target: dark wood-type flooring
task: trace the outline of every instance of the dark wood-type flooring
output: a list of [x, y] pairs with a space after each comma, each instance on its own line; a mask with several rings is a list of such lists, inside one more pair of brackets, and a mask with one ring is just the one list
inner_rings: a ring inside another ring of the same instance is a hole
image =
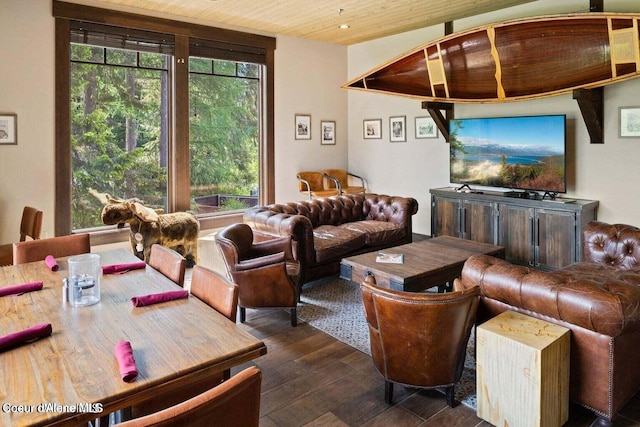
[[[477, 426], [488, 427], [492, 425], [477, 418], [475, 411], [460, 403], [452, 409], [446, 405], [444, 395], [436, 390], [411, 389], [400, 386], [394, 387], [394, 405], [384, 404], [384, 380], [374, 367], [369, 356], [300, 321], [297, 327], [290, 326], [289, 313], [283, 310], [247, 310], [247, 320], [243, 327], [267, 345], [268, 353], [252, 362], [263, 371], [260, 426], [333, 426]], [[616, 421], [615, 426], [640, 426], [640, 392], [626, 407]], [[595, 416], [590, 412], [576, 405], [570, 405], [570, 418], [566, 426], [575, 427], [595, 426]], [[247, 365], [232, 370], [233, 375]]]
[[[261, 404], [261, 427], [326, 426], [384, 426], [405, 427], [422, 426], [445, 427], [492, 426], [477, 417], [474, 410], [462, 404], [452, 408], [446, 406], [444, 394], [434, 390], [411, 389], [396, 385], [394, 389], [394, 403], [388, 406], [384, 401], [384, 381], [373, 365], [369, 356], [299, 320], [298, 327], [291, 327], [288, 310], [247, 310], [247, 320], [242, 327], [267, 344], [268, 353], [252, 362], [262, 370], [263, 376]], [[624, 409], [614, 423], [614, 427], [640, 426], [640, 392]], [[596, 427], [596, 418], [593, 413], [579, 406], [570, 404], [570, 419], [565, 427]], [[413, 241], [425, 240], [427, 236], [414, 234]], [[242, 366], [231, 370], [233, 374], [247, 366]]]

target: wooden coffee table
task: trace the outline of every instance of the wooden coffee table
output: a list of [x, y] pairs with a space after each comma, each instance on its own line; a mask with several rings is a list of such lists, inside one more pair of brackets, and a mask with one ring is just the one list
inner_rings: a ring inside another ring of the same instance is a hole
[[[438, 286], [438, 291], [450, 290], [455, 278], [459, 277], [464, 263], [471, 255], [484, 254], [504, 258], [504, 247], [447, 236], [439, 236], [418, 242], [403, 245], [386, 249], [380, 252], [376, 251], [346, 258], [341, 261], [340, 278], [360, 282], [369, 274], [374, 274], [378, 286], [394, 290], [418, 292]], [[376, 257], [381, 252], [392, 254], [403, 254], [404, 259], [402, 264], [392, 264], [376, 262]]]

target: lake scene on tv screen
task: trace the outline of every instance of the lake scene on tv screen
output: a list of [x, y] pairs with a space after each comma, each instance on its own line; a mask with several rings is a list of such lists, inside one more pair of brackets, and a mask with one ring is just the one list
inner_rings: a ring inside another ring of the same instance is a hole
[[565, 172], [565, 115], [551, 115], [544, 116], [456, 119], [450, 121], [450, 178], [452, 183], [551, 192], [565, 192], [566, 185]]

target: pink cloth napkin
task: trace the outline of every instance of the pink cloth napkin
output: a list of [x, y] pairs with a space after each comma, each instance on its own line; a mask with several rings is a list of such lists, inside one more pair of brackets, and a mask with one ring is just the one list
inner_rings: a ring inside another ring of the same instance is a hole
[[177, 299], [187, 298], [189, 294], [187, 290], [178, 290], [176, 291], [171, 291], [160, 293], [134, 297], [130, 298], [132, 302], [135, 307], [150, 305], [160, 303]]
[[0, 288], [0, 297], [11, 295], [16, 295], [28, 292], [40, 290], [43, 288], [43, 281], [36, 281], [32, 282]]
[[52, 334], [52, 326], [48, 323], [42, 323], [23, 330], [8, 334], [4, 336], [0, 337], [0, 351], [6, 350], [27, 342], [33, 341], [39, 338], [48, 336]]
[[119, 264], [107, 265], [102, 267], [103, 274], [112, 274], [123, 273], [132, 270], [139, 269], [143, 269], [146, 267], [146, 263], [143, 260], [138, 262], [127, 263]]
[[59, 266], [56, 260], [52, 255], [48, 255], [45, 259], [45, 262], [50, 270], [53, 271], [58, 271], [59, 267]]
[[119, 371], [124, 382], [132, 382], [136, 380], [138, 376], [138, 373], [133, 355], [133, 351], [129, 341], [120, 341], [115, 347], [114, 351], [116, 359], [118, 363]]

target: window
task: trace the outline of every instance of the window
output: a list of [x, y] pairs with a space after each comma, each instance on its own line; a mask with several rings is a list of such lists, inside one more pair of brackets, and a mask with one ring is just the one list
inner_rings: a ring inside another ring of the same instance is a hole
[[[71, 221], [72, 231], [102, 226], [101, 215], [104, 193], [123, 199], [138, 198], [150, 207], [167, 210], [169, 126], [169, 87], [172, 44], [146, 40], [131, 44], [132, 36], [117, 37], [106, 28], [73, 25], [71, 33], [70, 62], [71, 166], [72, 174]], [[105, 47], [115, 45], [127, 48]], [[170, 37], [161, 37], [165, 41]]]
[[224, 212], [247, 208], [257, 204], [259, 192], [259, 150], [261, 99], [261, 68], [258, 64], [194, 57], [190, 57], [190, 70], [189, 87], [190, 123], [189, 134], [191, 190], [193, 203], [192, 210], [199, 213]]
[[[216, 227], [216, 214], [239, 213], [248, 206], [273, 201], [273, 52], [276, 42], [272, 38], [53, 1], [56, 35], [56, 235], [87, 229], [97, 231], [101, 225], [102, 193], [118, 198], [138, 197], [149, 206], [167, 211], [193, 210], [201, 214], [202, 229]], [[102, 241], [111, 241], [110, 233], [101, 232]]]

